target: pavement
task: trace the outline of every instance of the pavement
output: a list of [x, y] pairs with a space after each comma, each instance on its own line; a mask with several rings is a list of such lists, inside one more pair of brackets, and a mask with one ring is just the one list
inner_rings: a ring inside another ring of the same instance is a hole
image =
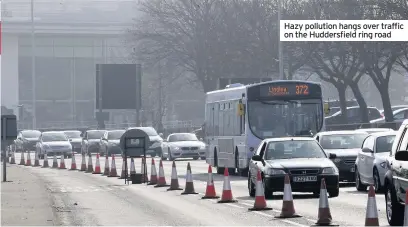
[[[71, 164], [71, 159], [65, 159], [66, 170], [47, 168], [12, 165], [9, 171], [9, 179], [16, 181], [22, 178], [18, 175], [13, 175], [13, 170], [26, 173], [24, 177], [28, 176], [35, 182], [46, 182], [43, 189], [40, 183], [37, 190], [48, 195], [54, 205], [54, 212], [43, 210], [41, 212], [54, 214], [52, 221], [63, 225], [147, 225], [217, 225], [230, 226], [235, 225], [266, 226], [310, 226], [316, 224], [319, 204], [319, 199], [307, 193], [293, 193], [295, 210], [302, 217], [286, 219], [279, 219], [275, 217], [280, 214], [282, 206], [282, 194], [278, 193], [266, 203], [274, 210], [264, 211], [247, 211], [254, 205], [254, 199], [248, 196], [247, 177], [230, 176], [233, 197], [239, 201], [235, 203], [218, 204], [216, 200], [202, 200], [201, 198], [205, 192], [206, 186], [208, 165], [202, 160], [177, 160], [176, 165], [180, 186], [184, 189], [187, 163], [190, 162], [193, 175], [194, 184], [197, 195], [181, 195], [181, 191], [167, 191], [167, 188], [157, 188], [143, 184], [126, 185], [124, 180], [78, 171], [69, 171]], [[357, 192], [353, 185], [348, 185], [341, 187], [339, 197], [329, 199], [330, 208], [334, 223], [343, 226], [364, 226], [366, 210], [368, 196], [366, 192]], [[384, 195], [376, 195], [380, 226], [388, 225], [386, 218]], [[213, 174], [216, 191], [219, 196], [222, 192], [224, 176]], [[163, 161], [164, 170], [167, 183], [170, 183], [172, 161]], [[115, 158], [117, 173], [120, 174], [123, 163], [122, 158]], [[139, 174], [141, 170], [141, 159], [135, 159], [136, 170]], [[81, 155], [75, 155], [76, 163], [79, 169], [81, 162]], [[99, 159], [102, 172], [105, 164], [105, 157]], [[10, 201], [20, 201], [20, 198], [9, 199], [5, 206], [10, 206]], [[26, 223], [23, 225], [47, 225], [43, 223], [35, 223], [33, 218], [33, 224]], [[155, 157], [157, 174], [159, 165], [159, 159]], [[20, 154], [16, 153], [16, 163], [20, 162]], [[148, 159], [148, 172], [150, 177], [150, 159]], [[14, 212], [1, 214], [13, 216]], [[92, 162], [95, 168], [95, 155]], [[49, 164], [52, 165], [52, 158], [49, 158]], [[33, 164], [34, 154], [31, 158]], [[41, 166], [44, 160], [40, 160]]]

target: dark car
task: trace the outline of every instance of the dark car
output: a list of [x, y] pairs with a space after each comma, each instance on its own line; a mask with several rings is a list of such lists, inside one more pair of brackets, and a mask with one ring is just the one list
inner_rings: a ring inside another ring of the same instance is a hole
[[93, 153], [95, 153], [99, 152], [99, 144], [100, 140], [104, 134], [105, 134], [106, 130], [89, 130], [85, 132], [82, 139], [81, 149], [83, 154], [90, 155]]
[[339, 176], [337, 168], [329, 158], [335, 158], [335, 154], [329, 154], [328, 156], [314, 138], [298, 137], [289, 137], [283, 138], [266, 139], [262, 141], [258, 149], [249, 164], [248, 184], [249, 196], [255, 196], [255, 186], [257, 173], [258, 169], [262, 172], [264, 183], [265, 196], [270, 197], [276, 192], [282, 192], [284, 189], [284, 178], [287, 173], [291, 181], [291, 187], [293, 192], [312, 192], [315, 196], [319, 196], [321, 179], [324, 178], [326, 182], [326, 186], [330, 197], [337, 197], [339, 194]]
[[41, 132], [37, 130], [23, 130], [19, 132], [15, 141], [16, 151], [18, 152], [35, 151], [36, 149], [36, 144], [39, 140], [40, 135], [41, 137]]
[[120, 140], [121, 136], [125, 133], [126, 130], [113, 130], [111, 131], [106, 131], [102, 138], [100, 139], [99, 148], [100, 155], [103, 156], [107, 154], [109, 156], [112, 154], [121, 154], [122, 152], [120, 146]]
[[72, 146], [72, 151], [78, 153], [82, 152], [81, 151], [81, 144], [82, 142], [81, 131], [77, 130], [72, 130], [68, 131], [64, 131], [64, 134], [68, 137], [70, 142]]
[[390, 155], [386, 160], [386, 166], [387, 170], [384, 181], [385, 195], [386, 209], [387, 219], [390, 225], [395, 226], [402, 226], [404, 223], [404, 211], [406, 199], [406, 194], [408, 187], [408, 120], [405, 120], [400, 127], [397, 133], [392, 146], [391, 150]]
[[315, 138], [326, 152], [336, 154], [336, 158], [333, 161], [339, 170], [339, 175], [340, 181], [355, 182], [355, 164], [358, 154], [361, 150], [362, 145], [364, 141], [369, 135], [367, 132], [361, 131], [329, 131], [327, 132], [321, 132], [315, 135]]
[[[362, 119], [360, 107], [358, 106], [355, 106], [351, 107], [347, 107], [346, 112], [346, 120], [347, 124], [353, 124], [362, 123]], [[325, 122], [327, 125], [331, 125], [342, 124], [341, 119], [342, 121], [342, 116], [343, 112], [339, 111], [330, 116], [325, 118]], [[376, 119], [383, 117], [382, 116], [381, 112], [375, 107], [367, 107], [368, 111], [368, 120], [370, 121]]]

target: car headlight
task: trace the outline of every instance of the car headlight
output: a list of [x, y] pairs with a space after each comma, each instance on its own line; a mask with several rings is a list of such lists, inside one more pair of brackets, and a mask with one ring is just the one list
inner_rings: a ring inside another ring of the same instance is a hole
[[175, 146], [170, 148], [173, 150], [180, 150], [180, 148]]
[[322, 173], [323, 174], [334, 174], [338, 173], [338, 172], [337, 168], [329, 167], [325, 168], [323, 168]]
[[202, 145], [201, 144], [200, 149], [205, 149], [206, 147], [206, 145]]
[[385, 161], [381, 163], [380, 162], [380, 166], [383, 168], [386, 168], [386, 162]]
[[282, 175], [286, 174], [284, 170], [280, 169], [268, 169], [267, 174], [270, 175]]
[[335, 163], [338, 163], [342, 160], [338, 158], [337, 158], [333, 160]]

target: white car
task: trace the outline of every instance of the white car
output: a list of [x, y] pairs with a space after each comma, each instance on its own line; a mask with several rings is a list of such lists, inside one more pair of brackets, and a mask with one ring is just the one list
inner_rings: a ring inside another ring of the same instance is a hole
[[49, 131], [47, 132], [42, 132], [42, 133], [36, 145], [36, 150], [40, 157], [40, 158], [44, 158], [44, 155], [46, 152], [48, 157], [55, 155], [59, 156], [63, 155], [68, 158], [72, 157], [72, 146], [69, 139], [65, 134], [64, 132], [54, 131]]
[[380, 132], [372, 134], [366, 138], [363, 144], [362, 149], [359, 153], [356, 160], [356, 187], [358, 191], [362, 191], [366, 190], [368, 185], [373, 184], [377, 192], [379, 192], [383, 189], [385, 174], [387, 170], [386, 165], [386, 159], [389, 155], [396, 135], [396, 131], [391, 131], [387, 132]]
[[171, 161], [177, 158], [192, 158], [196, 161], [199, 157], [203, 160], [205, 159], [206, 149], [206, 144], [198, 139], [195, 134], [191, 133], [175, 133], [169, 135], [167, 139], [164, 143], [163, 146], [162, 159], [166, 159]]

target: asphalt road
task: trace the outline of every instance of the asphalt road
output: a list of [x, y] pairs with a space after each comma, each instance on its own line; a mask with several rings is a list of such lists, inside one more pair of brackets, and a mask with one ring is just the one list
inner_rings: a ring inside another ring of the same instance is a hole
[[[124, 180], [82, 172], [35, 167], [21, 167], [45, 181], [49, 192], [60, 196], [57, 207], [63, 209], [59, 212], [63, 217], [59, 219], [66, 225], [225, 225], [268, 225], [291, 226], [310, 226], [316, 223], [318, 210], [319, 199], [305, 193], [294, 193], [294, 204], [297, 212], [302, 218], [280, 219], [274, 218], [280, 213], [282, 205], [282, 194], [276, 194], [273, 199], [267, 201], [268, 205], [274, 209], [270, 211], [247, 211], [253, 205], [254, 199], [249, 197], [247, 187], [247, 181], [246, 177], [230, 176], [233, 196], [237, 199], [239, 203], [225, 204], [219, 204], [214, 200], [201, 200], [206, 188], [208, 164], [201, 160], [177, 160], [176, 163], [180, 186], [184, 188], [187, 162], [190, 162], [192, 170], [195, 189], [198, 195], [180, 195], [181, 191], [168, 191], [164, 188], [157, 188], [145, 185], [125, 185]], [[340, 190], [340, 195], [336, 198], [329, 198], [329, 203], [334, 223], [342, 225], [364, 226], [367, 198], [367, 192], [357, 192], [354, 186], [343, 186]], [[388, 225], [386, 218], [384, 195], [376, 195], [380, 225]], [[222, 193], [223, 176], [213, 173], [217, 195]], [[163, 161], [166, 180], [170, 183], [172, 161]], [[116, 158], [116, 171], [120, 174], [123, 162], [120, 158]], [[136, 170], [139, 174], [141, 170], [141, 159], [135, 159]], [[80, 168], [81, 156], [76, 155], [77, 168]], [[71, 165], [71, 159], [65, 159], [65, 164], [68, 169]], [[102, 172], [104, 170], [105, 158], [100, 158]], [[158, 174], [159, 159], [155, 158], [157, 172]], [[151, 159], [148, 159], [148, 171], [150, 177], [150, 165]], [[20, 154], [16, 154], [16, 162], [19, 163]], [[52, 165], [52, 158], [49, 158], [49, 164]], [[95, 157], [93, 157], [93, 163], [95, 168]], [[32, 153], [32, 163], [35, 157]]]

